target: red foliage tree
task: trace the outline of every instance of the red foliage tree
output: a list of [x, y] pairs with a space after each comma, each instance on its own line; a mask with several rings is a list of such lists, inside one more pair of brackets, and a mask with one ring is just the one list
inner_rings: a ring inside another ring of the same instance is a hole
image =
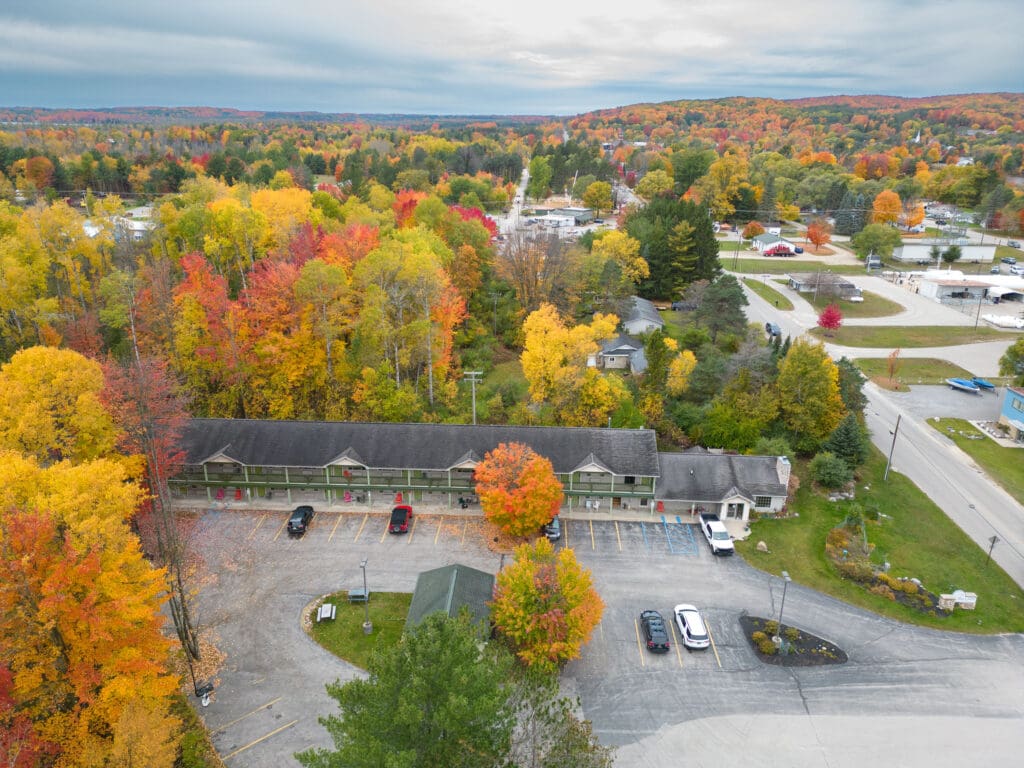
[[828, 331], [838, 330], [841, 326], [843, 318], [841, 311], [837, 305], [833, 303], [825, 307], [818, 318], [818, 326]]

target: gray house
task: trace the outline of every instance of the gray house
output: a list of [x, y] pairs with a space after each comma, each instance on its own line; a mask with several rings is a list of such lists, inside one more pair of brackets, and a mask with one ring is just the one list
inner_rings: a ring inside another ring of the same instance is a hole
[[634, 336], [662, 329], [665, 324], [654, 304], [648, 300], [633, 295], [630, 300], [631, 304], [626, 317], [623, 321], [622, 325], [626, 333]]
[[643, 343], [639, 340], [623, 334], [615, 338], [606, 340], [600, 343], [600, 348], [598, 352], [588, 357], [588, 366], [600, 369], [627, 370], [635, 374], [643, 373], [647, 367], [647, 363]]
[[495, 579], [494, 575], [459, 563], [419, 573], [405, 624], [406, 630], [416, 626], [428, 615], [439, 612], [455, 618], [463, 607], [468, 610], [474, 622], [485, 627], [489, 625], [489, 603], [493, 598]]
[[786, 457], [746, 456], [693, 451], [681, 453], [658, 453], [661, 474], [658, 485], [658, 510], [695, 515], [701, 511], [714, 512], [724, 519], [748, 521], [751, 509], [764, 514], [782, 511], [786, 502], [791, 468]]

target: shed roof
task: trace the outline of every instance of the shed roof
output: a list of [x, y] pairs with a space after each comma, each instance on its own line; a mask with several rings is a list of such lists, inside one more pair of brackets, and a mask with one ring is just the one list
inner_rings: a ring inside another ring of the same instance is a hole
[[489, 621], [489, 603], [493, 598], [495, 578], [492, 574], [458, 563], [419, 573], [405, 624], [406, 629], [414, 627], [430, 614], [443, 612], [452, 617], [456, 616], [463, 606], [467, 608], [474, 622], [487, 625]]
[[786, 496], [788, 487], [779, 480], [777, 457], [770, 456], [748, 456], [702, 453], [659, 453], [659, 460], [662, 474], [658, 482], [658, 496], [662, 498], [699, 502], [718, 502], [739, 494], [753, 502], [755, 496]]
[[180, 441], [188, 464], [201, 464], [217, 456], [249, 466], [325, 467], [337, 462], [338, 457], [359, 458], [360, 465], [372, 468], [446, 470], [462, 463], [469, 452], [481, 457], [501, 443], [520, 442], [552, 461], [555, 473], [569, 473], [592, 454], [616, 474], [655, 477], [659, 474], [656, 441], [654, 430], [480, 425], [298, 421], [226, 419], [192, 419]]

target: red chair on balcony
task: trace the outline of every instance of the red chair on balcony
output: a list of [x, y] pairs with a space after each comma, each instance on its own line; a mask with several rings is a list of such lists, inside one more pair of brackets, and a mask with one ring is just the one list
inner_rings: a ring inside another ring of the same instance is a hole
[[219, 501], [224, 499], [225, 493], [224, 488], [218, 488], [214, 498]]
[[241, 501], [243, 497], [243, 491], [240, 487], [235, 490], [234, 499], [237, 501]]

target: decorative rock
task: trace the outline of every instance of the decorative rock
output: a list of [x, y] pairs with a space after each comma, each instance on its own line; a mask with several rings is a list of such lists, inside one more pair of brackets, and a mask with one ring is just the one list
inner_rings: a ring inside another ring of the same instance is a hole
[[766, 543], [762, 540], [757, 543], [756, 547], [757, 551], [766, 553], [769, 551]]

